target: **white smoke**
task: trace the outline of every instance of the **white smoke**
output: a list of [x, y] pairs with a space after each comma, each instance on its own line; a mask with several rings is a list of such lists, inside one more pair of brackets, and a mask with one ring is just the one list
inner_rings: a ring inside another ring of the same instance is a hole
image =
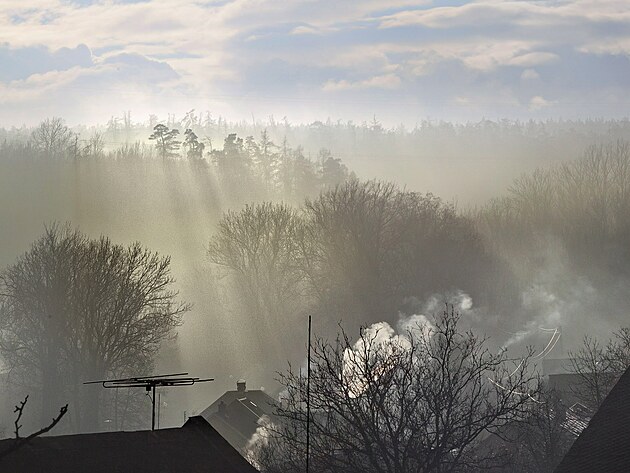
[[269, 440], [275, 427], [268, 415], [262, 415], [257, 422], [258, 426], [252, 436], [249, 440], [245, 448], [245, 457], [255, 468], [260, 469], [260, 465], [256, 462], [256, 452], [260, 449], [265, 447], [269, 444]]
[[473, 308], [473, 302], [471, 297], [462, 291], [456, 291], [448, 294], [435, 294], [422, 303], [416, 298], [408, 298], [404, 303], [421, 309], [420, 313], [413, 313], [409, 315], [399, 312], [399, 319], [395, 330], [388, 322], [379, 322], [371, 325], [363, 330], [363, 335], [352, 347], [345, 350], [343, 373], [351, 397], [359, 397], [371, 381], [366, 378], [364, 366], [368, 364], [372, 367], [369, 371], [371, 376], [379, 377], [386, 372], [400, 350], [408, 350], [411, 346], [410, 338], [421, 340], [430, 338], [436, 330], [430, 318], [444, 310], [447, 303], [462, 315], [472, 314]]

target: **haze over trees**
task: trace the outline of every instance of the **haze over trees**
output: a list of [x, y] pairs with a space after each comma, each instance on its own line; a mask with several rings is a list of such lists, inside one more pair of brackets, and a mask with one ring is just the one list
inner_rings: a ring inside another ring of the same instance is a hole
[[[183, 341], [177, 349], [187, 369], [208, 372], [208, 360], [229, 352], [208, 375], [245, 377], [254, 385], [273, 386], [273, 374], [288, 359], [298, 362], [303, 355], [302, 316], [311, 312], [320, 322], [322, 336], [334, 336], [339, 319], [353, 332], [363, 325], [431, 311], [445, 299], [468, 296], [470, 305], [461, 322], [491, 336], [489, 344], [518, 351], [528, 344], [545, 345], [549, 338], [537, 328], [562, 326], [562, 340], [553, 355], [578, 349], [585, 329], [602, 339], [626, 321], [629, 301], [627, 262], [628, 199], [626, 174], [628, 121], [538, 122], [483, 121], [463, 124], [423, 121], [413, 128], [386, 129], [375, 120], [360, 124], [332, 121], [298, 124], [272, 119], [237, 123], [192, 111], [181, 117], [135, 122], [128, 112], [102, 127], [60, 127], [69, 136], [49, 154], [33, 128], [0, 129], [0, 211], [5, 225], [0, 225], [0, 269], [12, 266], [29, 241], [38, 239], [44, 221], [71, 221], [91, 235], [107, 234], [114, 241], [138, 241], [172, 257], [172, 271], [186, 300], [195, 302], [188, 323], [179, 328]], [[148, 139], [160, 123], [165, 131], [182, 130], [180, 149], [167, 150]], [[382, 178], [398, 175], [406, 187]], [[173, 424], [182, 416], [173, 408]], [[488, 204], [484, 196], [497, 196]]]
[[8, 370], [8, 378], [24, 389], [35, 391], [42, 403], [41, 415], [45, 421], [64, 401], [70, 403], [70, 419], [74, 431], [100, 430], [103, 416], [126, 418], [128, 427], [132, 427], [133, 412], [125, 412], [130, 407], [137, 408], [126, 399], [115, 407], [105, 402], [106, 393], [98, 386], [82, 386], [83, 381], [147, 374], [153, 370], [153, 363], [161, 342], [170, 335], [190, 306], [176, 301], [177, 292], [171, 289], [170, 259], [144, 249], [139, 243], [124, 247], [113, 243], [106, 237], [92, 239], [67, 226], [51, 225], [30, 249], [0, 274], [0, 354]]

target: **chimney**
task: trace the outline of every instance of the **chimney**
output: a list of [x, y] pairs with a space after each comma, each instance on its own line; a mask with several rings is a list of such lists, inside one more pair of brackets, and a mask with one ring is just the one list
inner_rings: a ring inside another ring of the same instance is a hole
[[246, 381], [243, 379], [239, 379], [237, 382], [237, 391], [240, 392], [245, 392], [246, 390]]

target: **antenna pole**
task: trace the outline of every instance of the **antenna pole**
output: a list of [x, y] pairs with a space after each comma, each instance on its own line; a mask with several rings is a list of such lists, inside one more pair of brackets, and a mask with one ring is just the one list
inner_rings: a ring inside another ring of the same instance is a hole
[[310, 442], [310, 385], [311, 363], [311, 317], [309, 314], [308, 323], [308, 343], [307, 366], [307, 392], [306, 405], [307, 409], [306, 430], [306, 473], [309, 473]]
[[[151, 421], [151, 431], [155, 430], [156, 426], [156, 415], [157, 413], [157, 426], [158, 430], [160, 426], [160, 404], [156, 396], [156, 387], [171, 387], [190, 386], [198, 383], [214, 381], [214, 378], [202, 378], [188, 376], [188, 372], [171, 374], [152, 376], [133, 377], [122, 379], [98, 380], [85, 382], [82, 384], [100, 384], [105, 388], [111, 388], [115, 389], [124, 388], [143, 388], [147, 394], [150, 392], [152, 412]], [[156, 412], [156, 403], [158, 403], [157, 408]]]
[[155, 413], [156, 399], [156, 385], [152, 383], [152, 426], [151, 431], [155, 430], [155, 417], [156, 411]]

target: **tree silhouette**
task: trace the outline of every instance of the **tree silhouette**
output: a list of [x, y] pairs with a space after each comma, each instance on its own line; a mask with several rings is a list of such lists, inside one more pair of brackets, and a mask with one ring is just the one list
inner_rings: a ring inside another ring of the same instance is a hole
[[179, 130], [175, 129], [170, 129], [166, 125], [158, 124], [154, 127], [153, 132], [149, 137], [149, 140], [154, 140], [156, 141], [155, 145], [159, 155], [163, 159], [177, 156], [176, 150], [177, 152], [180, 148], [181, 142], [176, 139], [179, 134]]
[[190, 129], [186, 129], [184, 134], [185, 138], [182, 146], [186, 149], [187, 158], [193, 160], [198, 160], [203, 158], [203, 152], [205, 148], [204, 143], [200, 142], [197, 135]]
[[83, 381], [150, 371], [160, 344], [180, 322], [188, 306], [175, 301], [177, 293], [169, 289], [173, 281], [169, 273], [170, 260], [144, 249], [137, 243], [125, 247], [114, 244], [107, 238], [92, 239], [67, 226], [52, 225], [17, 261], [0, 274], [0, 350], [10, 374], [33, 380], [33, 388], [40, 390], [42, 401], [42, 418], [46, 419], [63, 398], [72, 398], [73, 421], [77, 430], [98, 429], [101, 389], [81, 386]]
[[[524, 360], [509, 360], [504, 352], [495, 355], [485, 347], [485, 340], [458, 328], [459, 316], [450, 306], [431, 323], [427, 320], [409, 326], [407, 332], [396, 335], [388, 325], [373, 326], [362, 330], [359, 339], [353, 342], [343, 331], [333, 343], [318, 338], [313, 347], [310, 383], [310, 434], [312, 471], [415, 473], [473, 471], [476, 466], [487, 466], [494, 456], [493, 452], [484, 452], [477, 447], [482, 436], [528, 414], [529, 406], [535, 403], [540, 384], [537, 377], [528, 373], [529, 354]], [[263, 473], [303, 472], [307, 415], [305, 372], [289, 370], [278, 379], [286, 389], [275, 413], [280, 419], [277, 424], [268, 426], [262, 442], [252, 447], [252, 457]]]
[[31, 139], [35, 147], [47, 157], [52, 158], [62, 157], [68, 150], [71, 143], [72, 133], [61, 118], [54, 117], [45, 120], [32, 132]]

